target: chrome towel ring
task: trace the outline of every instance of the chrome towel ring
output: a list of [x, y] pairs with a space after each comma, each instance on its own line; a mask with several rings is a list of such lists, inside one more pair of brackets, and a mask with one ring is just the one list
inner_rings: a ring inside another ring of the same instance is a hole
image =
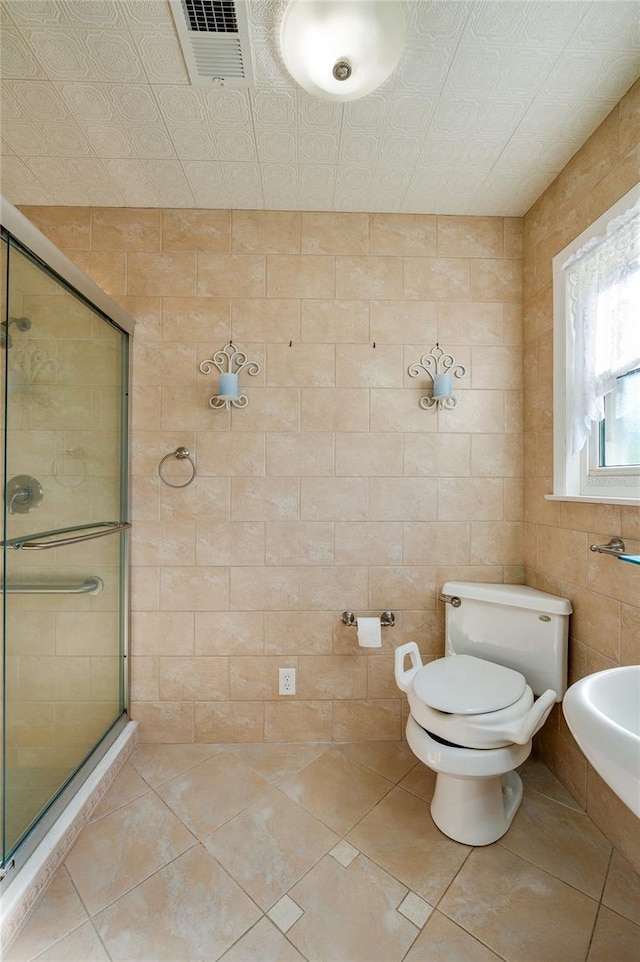
[[[174, 488], [184, 488], [192, 483], [196, 476], [196, 468], [195, 463], [191, 456], [189, 451], [186, 447], [180, 446], [173, 452], [164, 456], [161, 460], [158, 466], [158, 474], [163, 483], [168, 486]], [[162, 472], [163, 466], [167, 460], [174, 457], [179, 460], [188, 460], [191, 466], [192, 470], [191, 476], [187, 480], [182, 483], [176, 484], [171, 482], [164, 477]]]

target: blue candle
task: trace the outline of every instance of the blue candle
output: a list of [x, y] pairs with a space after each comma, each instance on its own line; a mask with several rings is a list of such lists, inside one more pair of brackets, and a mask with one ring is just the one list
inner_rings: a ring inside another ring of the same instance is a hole
[[235, 398], [238, 396], [238, 373], [221, 373], [220, 380], [220, 396]]
[[452, 392], [452, 385], [451, 374], [447, 373], [435, 374], [433, 396], [435, 397], [450, 396]]

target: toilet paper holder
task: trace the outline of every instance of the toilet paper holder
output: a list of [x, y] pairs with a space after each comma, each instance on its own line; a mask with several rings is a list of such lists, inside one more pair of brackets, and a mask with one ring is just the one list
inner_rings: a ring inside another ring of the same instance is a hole
[[[386, 627], [393, 627], [395, 624], [395, 614], [391, 611], [388, 610], [383, 612], [380, 617], [381, 626]], [[348, 626], [357, 626], [357, 618], [353, 611], [344, 611], [341, 617], [341, 621]]]

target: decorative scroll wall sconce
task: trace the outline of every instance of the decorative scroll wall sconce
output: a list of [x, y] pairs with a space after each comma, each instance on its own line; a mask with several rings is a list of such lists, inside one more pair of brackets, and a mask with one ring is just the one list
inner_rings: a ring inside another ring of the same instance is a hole
[[457, 404], [459, 399], [452, 394], [452, 375], [458, 378], [463, 377], [466, 373], [465, 367], [456, 363], [452, 355], [444, 352], [437, 343], [428, 354], [423, 355], [420, 361], [409, 366], [408, 373], [410, 377], [417, 377], [426, 374], [432, 379], [433, 385], [432, 397], [424, 396], [419, 402], [422, 409], [441, 408], [453, 409]]
[[231, 340], [222, 350], [216, 352], [211, 359], [204, 360], [200, 365], [200, 371], [204, 374], [210, 374], [214, 367], [220, 372], [220, 387], [219, 394], [212, 396], [209, 400], [210, 407], [215, 410], [224, 408], [228, 409], [232, 406], [242, 409], [248, 405], [248, 397], [238, 394], [238, 376], [241, 371], [246, 369], [248, 374], [252, 376], [258, 375], [261, 369], [259, 363], [255, 361], [249, 361], [246, 354], [235, 347]]

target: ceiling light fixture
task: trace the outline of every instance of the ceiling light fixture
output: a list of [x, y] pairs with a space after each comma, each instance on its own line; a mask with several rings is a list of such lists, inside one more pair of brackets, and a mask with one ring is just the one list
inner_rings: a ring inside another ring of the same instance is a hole
[[405, 18], [402, 0], [290, 0], [284, 15], [281, 28], [281, 50], [286, 67], [298, 84], [317, 98], [338, 101], [356, 100], [371, 92], [386, 80], [397, 65], [405, 39]]

